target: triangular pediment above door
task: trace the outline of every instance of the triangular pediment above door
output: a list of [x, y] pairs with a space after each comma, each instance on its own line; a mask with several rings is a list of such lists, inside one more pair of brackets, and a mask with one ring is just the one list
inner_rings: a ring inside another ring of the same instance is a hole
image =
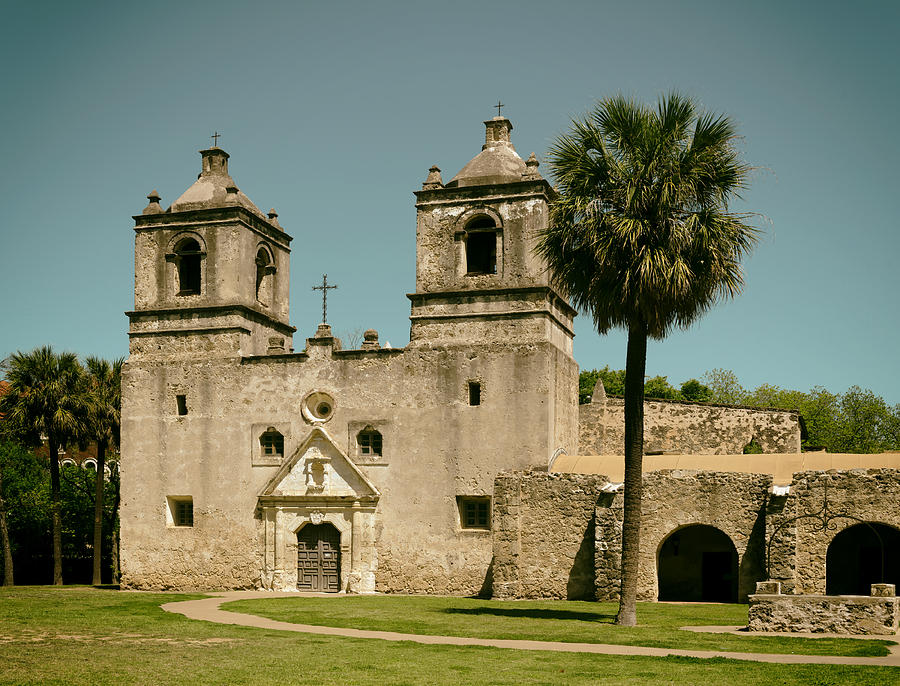
[[290, 459], [285, 462], [260, 493], [260, 498], [283, 498], [287, 497], [316, 498], [353, 498], [369, 500], [378, 498], [380, 494], [376, 487], [348, 457], [331, 437], [321, 427], [314, 427], [309, 434], [301, 443]]

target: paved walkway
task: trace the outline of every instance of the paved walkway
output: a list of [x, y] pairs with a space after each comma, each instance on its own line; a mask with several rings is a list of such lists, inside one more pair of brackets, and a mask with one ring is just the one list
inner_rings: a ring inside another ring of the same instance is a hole
[[[900, 645], [890, 646], [890, 655], [883, 657], [858, 657], [689, 650], [622, 645], [505, 639], [494, 639], [412, 634], [288, 623], [258, 616], [222, 610], [220, 606], [224, 603], [236, 600], [264, 598], [297, 597], [301, 595], [334, 596], [330, 594], [308, 594], [248, 591], [214, 593], [213, 597], [197, 600], [174, 602], [162, 605], [162, 610], [181, 614], [192, 619], [218, 623], [312, 634], [393, 641], [408, 641], [426, 645], [478, 646], [524, 650], [537, 650], [631, 656], [683, 656], [703, 658], [721, 657], [731, 659], [774, 663], [891, 666], [900, 667]], [[736, 631], [738, 627], [692, 627], [691, 630], [722, 632]], [[785, 633], [741, 632], [742, 636], [785, 636]], [[802, 634], [809, 637], [848, 637], [834, 634]]]

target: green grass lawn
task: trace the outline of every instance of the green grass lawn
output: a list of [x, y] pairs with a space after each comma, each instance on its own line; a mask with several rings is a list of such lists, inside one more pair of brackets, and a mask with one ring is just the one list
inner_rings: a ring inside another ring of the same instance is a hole
[[[780, 684], [868, 684], [881, 686], [900, 683], [900, 669], [883, 667], [779, 665], [723, 660], [629, 657], [508, 650], [473, 647], [436, 646], [316, 636], [200, 622], [160, 610], [161, 603], [200, 597], [186, 594], [145, 594], [77, 587], [0, 588], [0, 684], [260, 684], [378, 684], [382, 685], [455, 684], [716, 684], [730, 682], [744, 686]], [[517, 624], [574, 621], [563, 615], [556, 617], [512, 617]], [[581, 604], [546, 603], [551, 608], [581, 612]], [[477, 621], [479, 616], [456, 613], [460, 621]], [[350, 598], [325, 599], [337, 607]], [[360, 599], [401, 601], [409, 599], [388, 597]], [[524, 606], [511, 602], [512, 609]]]
[[732, 604], [680, 604], [638, 603], [639, 627], [617, 627], [613, 623], [618, 604], [569, 601], [505, 601], [423, 596], [345, 596], [331, 598], [304, 597], [237, 601], [223, 605], [221, 609], [257, 615], [288, 622], [423, 634], [494, 638], [618, 644], [666, 648], [768, 653], [791, 653], [817, 655], [882, 656], [889, 654], [887, 646], [894, 641], [851, 639], [741, 636], [683, 631], [682, 626], [731, 625], [746, 626], [748, 606]]

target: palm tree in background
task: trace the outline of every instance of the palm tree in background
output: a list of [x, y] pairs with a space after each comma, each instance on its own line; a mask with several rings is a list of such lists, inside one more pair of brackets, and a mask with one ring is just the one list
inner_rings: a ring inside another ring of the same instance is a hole
[[123, 359], [119, 358], [111, 362], [100, 358], [88, 357], [86, 361], [88, 389], [89, 417], [86, 436], [96, 442], [97, 448], [93, 557], [93, 585], [101, 585], [101, 579], [103, 504], [105, 481], [106, 454], [110, 448], [118, 450], [120, 432], [121, 374]]
[[625, 399], [625, 473], [620, 602], [616, 624], [636, 625], [636, 598], [639, 561], [643, 441], [643, 401], [647, 338], [662, 339], [675, 327], [687, 328], [717, 301], [740, 293], [743, 282], [740, 260], [755, 244], [757, 231], [746, 223], [751, 214], [729, 212], [729, 204], [746, 185], [750, 168], [739, 159], [735, 125], [726, 117], [701, 112], [691, 99], [674, 92], [661, 98], [655, 109], [618, 96], [601, 100], [585, 118], [573, 121], [570, 131], [557, 139], [549, 151], [549, 163], [559, 196], [551, 205], [549, 227], [541, 234], [538, 247], [556, 283], [567, 292], [577, 309], [591, 314], [600, 335], [619, 327], [627, 332]]
[[53, 562], [53, 584], [62, 584], [62, 567], [59, 452], [61, 448], [85, 433], [85, 421], [87, 406], [83, 382], [84, 371], [73, 353], [55, 353], [49, 345], [26, 353], [17, 352], [5, 360], [2, 365], [9, 385], [7, 393], [0, 398], [0, 413], [4, 414], [5, 430], [14, 435], [25, 445], [38, 446], [46, 438], [50, 471]]

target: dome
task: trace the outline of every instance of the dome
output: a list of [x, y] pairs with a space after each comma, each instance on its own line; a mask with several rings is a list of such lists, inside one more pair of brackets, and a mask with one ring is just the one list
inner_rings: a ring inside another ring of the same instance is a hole
[[239, 190], [228, 172], [228, 153], [217, 147], [199, 151], [202, 156], [202, 170], [196, 182], [189, 187], [180, 197], [173, 202], [168, 211], [177, 212], [239, 205], [260, 217], [266, 217], [245, 194]]
[[486, 138], [481, 152], [466, 164], [463, 168], [445, 187], [460, 187], [508, 183], [522, 181], [528, 170], [526, 164], [518, 154], [510, 141], [511, 123], [506, 117], [499, 116], [484, 122], [486, 127]]

